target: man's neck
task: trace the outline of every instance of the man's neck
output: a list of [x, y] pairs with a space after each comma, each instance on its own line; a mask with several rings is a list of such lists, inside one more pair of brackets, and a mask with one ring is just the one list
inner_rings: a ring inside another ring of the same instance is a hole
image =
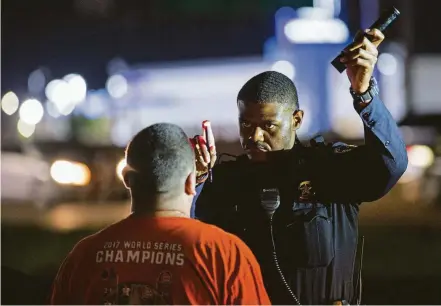
[[186, 209], [185, 204], [186, 199], [182, 197], [169, 198], [161, 196], [156, 196], [143, 199], [132, 199], [132, 213], [138, 215], [161, 216], [186, 217], [190, 217], [190, 208]]

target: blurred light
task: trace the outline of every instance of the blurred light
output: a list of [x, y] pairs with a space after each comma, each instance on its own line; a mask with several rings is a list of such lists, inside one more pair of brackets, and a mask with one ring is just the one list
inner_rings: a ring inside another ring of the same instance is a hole
[[400, 178], [398, 182], [398, 183], [402, 184], [406, 184], [410, 183], [419, 179], [423, 176], [424, 173], [422, 168], [413, 166], [410, 163], [405, 172]]
[[58, 160], [53, 163], [50, 169], [50, 173], [53, 180], [60, 184], [69, 185], [80, 186], [84, 186], [90, 183], [91, 175], [89, 168], [85, 164], [81, 163], [63, 160]]
[[277, 54], [278, 46], [277, 42], [277, 38], [274, 36], [273, 36], [269, 38], [264, 42], [263, 51], [263, 56], [265, 60], [269, 60], [274, 59], [274, 55]]
[[333, 16], [337, 16], [340, 14], [341, 8], [341, 0], [314, 0], [313, 2], [313, 6], [316, 8], [320, 8], [327, 11]]
[[123, 159], [119, 161], [116, 168], [116, 172], [117, 176], [121, 181], [123, 180], [123, 176], [122, 173], [125, 166], [127, 165], [126, 160], [124, 157]]
[[42, 120], [44, 113], [44, 109], [42, 105], [38, 100], [34, 99], [30, 99], [25, 101], [24, 101], [20, 107], [19, 112], [20, 119], [24, 122], [28, 124], [34, 125], [38, 123]]
[[62, 79], [66, 81], [69, 87], [70, 99], [70, 101], [76, 104], [82, 102], [85, 98], [87, 94], [87, 84], [84, 78], [81, 76], [77, 74], [69, 74]]
[[276, 11], [275, 15], [275, 19], [291, 18], [295, 16], [296, 15], [296, 11], [291, 7], [285, 6], [287, 7], [281, 7]]
[[321, 19], [325, 16], [316, 16], [319, 14], [312, 14], [312, 17], [307, 19], [293, 19], [286, 24], [284, 28], [284, 32], [288, 40], [292, 43], [345, 43], [348, 39], [349, 35], [349, 31], [345, 23], [339, 19]]
[[69, 103], [65, 105], [56, 104], [57, 109], [61, 115], [67, 116], [71, 114], [74, 110], [75, 108], [75, 104], [73, 103]]
[[72, 113], [78, 103], [82, 102], [86, 98], [87, 92], [87, 86], [86, 82], [83, 77], [77, 74], [69, 74], [61, 80], [57, 79], [50, 82], [46, 87], [46, 95], [49, 100], [54, 103], [58, 111], [62, 115], [67, 116]]
[[14, 92], [10, 91], [3, 96], [1, 103], [1, 107], [4, 112], [8, 115], [10, 115], [14, 114], [17, 110], [19, 106], [19, 100], [17, 96]]
[[32, 136], [35, 131], [35, 127], [36, 128], [34, 124], [29, 124], [19, 119], [17, 125], [17, 129], [20, 135], [26, 138], [28, 138]]
[[382, 53], [378, 58], [377, 66], [380, 73], [381, 73], [388, 76], [394, 75], [397, 71], [398, 64], [397, 61], [396, 57], [391, 54], [387, 53]]
[[69, 86], [67, 82], [63, 80], [55, 79], [48, 83], [45, 90], [46, 97], [51, 101], [55, 103], [56, 104], [65, 104], [69, 103], [70, 99], [69, 94]]
[[48, 100], [46, 103], [46, 110], [49, 115], [54, 118], [57, 118], [61, 116], [61, 114], [58, 109], [54, 103], [54, 102]]
[[46, 80], [46, 78], [42, 70], [38, 69], [37, 69], [30, 74], [28, 80], [28, 89], [30, 93], [37, 94], [43, 91], [45, 86]]
[[51, 211], [48, 216], [47, 220], [53, 228], [59, 231], [69, 231], [81, 228], [84, 224], [84, 216], [82, 211], [79, 211], [74, 208], [66, 206], [58, 206]]
[[283, 74], [289, 78], [289, 79], [293, 80], [295, 76], [295, 69], [294, 65], [290, 62], [289, 61], [281, 60], [282, 61], [278, 61], [273, 64], [271, 70], [279, 72]]
[[71, 101], [69, 84], [64, 80], [55, 79], [47, 84], [45, 92], [48, 100], [54, 103], [59, 113], [66, 116], [70, 114], [74, 110], [75, 104]]
[[93, 119], [98, 118], [105, 115], [107, 108], [106, 102], [107, 102], [106, 98], [100, 91], [96, 91], [89, 94], [85, 104], [83, 104], [81, 108], [82, 112], [84, 116], [90, 119]]
[[427, 146], [421, 145], [415, 145], [408, 148], [407, 151], [409, 163], [410, 164], [415, 167], [424, 168], [426, 168], [432, 165], [434, 161], [435, 157], [433, 152], [431, 148]]
[[111, 140], [113, 144], [119, 147], [125, 147], [130, 140], [133, 136], [132, 127], [132, 120], [129, 118], [122, 118], [117, 120], [113, 123], [113, 125], [111, 131]]
[[314, 6], [316, 7], [302, 7], [297, 10], [298, 18], [302, 19], [323, 20], [328, 20], [333, 18], [333, 13], [331, 10], [324, 8]]
[[122, 97], [127, 93], [128, 89], [128, 84], [126, 79], [121, 75], [117, 74], [110, 77], [109, 78], [106, 83], [106, 88], [109, 93], [112, 97], [117, 99]]

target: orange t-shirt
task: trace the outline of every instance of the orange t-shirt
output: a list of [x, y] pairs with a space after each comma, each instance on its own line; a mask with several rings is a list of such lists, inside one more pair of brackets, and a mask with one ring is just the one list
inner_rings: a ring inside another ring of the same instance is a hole
[[130, 216], [85, 239], [77, 244], [62, 264], [54, 283], [51, 299], [51, 304], [210, 304], [237, 305], [256, 304], [270, 304], [263, 282], [259, 265], [249, 248], [238, 238], [216, 227], [193, 219], [176, 217], [140, 217]]

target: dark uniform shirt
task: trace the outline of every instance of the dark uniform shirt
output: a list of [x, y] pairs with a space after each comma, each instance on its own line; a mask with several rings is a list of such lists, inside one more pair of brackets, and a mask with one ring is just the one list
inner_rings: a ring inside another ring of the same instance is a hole
[[355, 302], [356, 275], [355, 270], [358, 235], [358, 223], [359, 205], [363, 202], [375, 201], [385, 195], [395, 184], [407, 168], [407, 158], [406, 149], [399, 130], [391, 115], [379, 98], [374, 98], [369, 105], [362, 109], [356, 109], [365, 125], [365, 145], [356, 147], [340, 143], [327, 145], [320, 136], [312, 140], [310, 148], [297, 143], [292, 150], [275, 152], [270, 161], [261, 164], [251, 163], [245, 155], [235, 161], [221, 163], [213, 168], [213, 181], [199, 185], [192, 209], [193, 215], [203, 221], [217, 225], [237, 235], [246, 242], [259, 260], [269, 295], [274, 304], [295, 304], [282, 280], [275, 264], [268, 217], [260, 206], [260, 191], [264, 188], [278, 188], [280, 195], [281, 203], [272, 220], [274, 241], [278, 262], [288, 284], [302, 304], [329, 304], [335, 301], [345, 300], [351, 303]]

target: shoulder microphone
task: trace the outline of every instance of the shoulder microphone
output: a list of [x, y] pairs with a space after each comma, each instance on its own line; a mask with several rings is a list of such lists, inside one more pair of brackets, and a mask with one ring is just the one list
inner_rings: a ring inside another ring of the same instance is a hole
[[272, 219], [273, 215], [280, 205], [280, 197], [279, 190], [276, 188], [271, 188], [269, 189], [262, 189], [260, 196], [261, 204], [262, 207], [265, 211], [270, 219]]

